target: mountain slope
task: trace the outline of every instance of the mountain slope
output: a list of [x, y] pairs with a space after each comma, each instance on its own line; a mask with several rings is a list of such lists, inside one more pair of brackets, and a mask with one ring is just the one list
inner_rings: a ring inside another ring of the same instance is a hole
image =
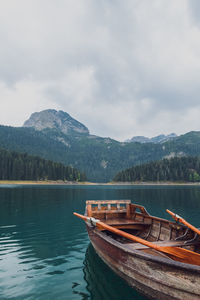
[[[112, 180], [115, 174], [121, 170], [140, 164], [147, 162], [161, 159], [165, 157], [184, 156], [192, 155], [195, 156], [200, 155], [200, 132], [191, 132], [173, 139], [164, 143], [154, 144], [156, 143], [122, 143], [109, 138], [103, 138], [89, 134], [87, 130], [83, 130], [82, 134], [79, 130], [75, 130], [73, 126], [79, 129], [79, 122], [69, 116], [70, 124], [63, 121], [63, 113], [57, 113], [53, 110], [53, 115], [57, 117], [56, 122], [48, 119], [44, 120], [41, 114], [43, 120], [38, 120], [43, 127], [37, 130], [37, 121], [29, 123], [29, 127], [19, 127], [19, 128], [4, 126], [0, 126], [0, 147], [3, 148], [20, 152], [26, 152], [32, 155], [37, 155], [43, 158], [63, 163], [63, 164], [73, 166], [86, 174], [88, 180], [98, 182], [106, 182]], [[49, 110], [45, 111], [49, 116]], [[32, 124], [35, 128], [31, 127]]]
[[131, 182], [138, 181], [142, 182], [151, 181], [176, 181], [191, 182], [195, 182], [200, 181], [200, 157], [175, 157], [170, 159], [165, 159], [158, 161], [148, 163], [133, 167], [129, 169], [124, 170], [120, 172], [114, 177], [114, 181], [121, 182]]
[[90, 135], [86, 136], [68, 136], [61, 133], [54, 129], [47, 129], [40, 131], [38, 131], [32, 128], [19, 128], [3, 126], [0, 126], [0, 146], [5, 149], [21, 152], [26, 152], [32, 155], [37, 155], [41, 157], [73, 166], [86, 174], [88, 180], [104, 182], [111, 180], [114, 175], [120, 170], [142, 162], [151, 160], [162, 157], [161, 153], [163, 152], [159, 145], [149, 144], [145, 145], [137, 143], [133, 143], [127, 144], [118, 142], [108, 138], [102, 138]]
[[63, 143], [56, 140], [50, 138], [45, 134], [32, 128], [14, 127], [8, 126], [4, 126], [0, 125], [0, 147], [6, 149], [19, 152], [27, 152], [28, 154], [37, 155], [52, 160], [59, 161], [65, 163], [65, 153], [66, 147]]

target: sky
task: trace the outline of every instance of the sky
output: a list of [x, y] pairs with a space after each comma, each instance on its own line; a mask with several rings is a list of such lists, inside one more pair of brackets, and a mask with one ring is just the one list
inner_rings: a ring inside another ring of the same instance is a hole
[[131, 137], [141, 135], [151, 137], [162, 133], [167, 134], [174, 132], [178, 134], [182, 134], [192, 130], [200, 130], [200, 0], [192, 0], [75, 0], [0, 0], [0, 125], [21, 126], [33, 112], [49, 109], [63, 110], [88, 127], [91, 134], [112, 138], [122, 141]]

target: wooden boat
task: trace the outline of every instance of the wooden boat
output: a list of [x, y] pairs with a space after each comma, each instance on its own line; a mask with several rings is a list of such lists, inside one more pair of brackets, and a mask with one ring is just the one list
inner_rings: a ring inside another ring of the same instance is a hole
[[[86, 201], [86, 210], [84, 219], [86, 222], [89, 237], [93, 246], [97, 253], [110, 268], [129, 283], [134, 288], [151, 299], [164, 300], [186, 299], [189, 300], [200, 300], [200, 262], [198, 257], [200, 252], [200, 238], [198, 234], [184, 225], [149, 215], [149, 214], [143, 206], [132, 204], [130, 200], [107, 200], [103, 201]], [[169, 256], [171, 249], [174, 250], [176, 256], [176, 251], [182, 251], [188, 255], [187, 263], [175, 260], [173, 256]], [[148, 247], [130, 239], [130, 235], [142, 240], [146, 243], [152, 245], [152, 247]], [[192, 259], [190, 262], [190, 254], [196, 255], [198, 261], [197, 265]], [[115, 231], [124, 232], [124, 236], [115, 233]], [[167, 249], [168, 253], [162, 252], [162, 249]], [[100, 224], [107, 224], [103, 228]], [[108, 230], [104, 228], [108, 225]], [[113, 232], [109, 231], [111, 227]]]

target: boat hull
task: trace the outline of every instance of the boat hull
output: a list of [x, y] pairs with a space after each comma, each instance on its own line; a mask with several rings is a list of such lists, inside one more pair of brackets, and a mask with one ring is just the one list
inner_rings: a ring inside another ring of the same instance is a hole
[[189, 300], [200, 300], [200, 267], [181, 263], [166, 259], [166, 258], [157, 257], [135, 250], [131, 251], [127, 246], [120, 243], [89, 225], [87, 225], [88, 233], [92, 244], [97, 253], [106, 264], [115, 272], [124, 279], [134, 288], [151, 299], [164, 300], [186, 299]]

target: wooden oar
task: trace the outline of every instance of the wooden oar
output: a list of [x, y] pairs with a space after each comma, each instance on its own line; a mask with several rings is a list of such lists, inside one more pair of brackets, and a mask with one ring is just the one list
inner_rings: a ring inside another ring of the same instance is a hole
[[120, 236], [122, 236], [128, 239], [133, 241], [144, 245], [154, 249], [160, 252], [162, 252], [166, 254], [171, 258], [174, 260], [190, 264], [199, 265], [200, 267], [200, 254], [191, 251], [186, 249], [175, 247], [171, 247], [159, 246], [143, 239], [115, 228], [106, 224], [105, 223], [94, 218], [87, 217], [83, 215], [74, 212], [74, 215], [82, 219], [90, 224], [91, 224], [101, 230], [104, 229], [114, 233]]
[[200, 230], [195, 227], [189, 223], [184, 219], [180, 216], [167, 209], [166, 211], [175, 219], [175, 221], [179, 222], [185, 225], [191, 229], [199, 235], [200, 235]]

